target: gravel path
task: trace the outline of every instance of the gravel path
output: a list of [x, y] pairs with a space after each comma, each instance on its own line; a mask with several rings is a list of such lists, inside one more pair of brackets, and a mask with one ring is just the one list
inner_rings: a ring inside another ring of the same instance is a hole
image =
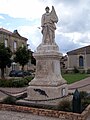
[[0, 120], [63, 120], [59, 118], [48, 117], [44, 116], [33, 115], [29, 113], [13, 112], [14, 111], [0, 111]]
[[69, 85], [68, 86], [69, 90], [75, 90], [77, 88], [82, 91], [85, 91], [90, 92], [90, 77], [88, 77], [80, 81], [73, 83]]

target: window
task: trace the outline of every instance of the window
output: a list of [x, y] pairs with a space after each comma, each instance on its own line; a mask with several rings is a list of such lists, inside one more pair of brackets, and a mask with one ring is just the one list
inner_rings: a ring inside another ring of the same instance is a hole
[[79, 56], [79, 67], [83, 67], [84, 65], [84, 61], [83, 56]]
[[14, 51], [16, 51], [17, 47], [17, 43], [18, 42], [14, 41]]
[[8, 48], [8, 40], [6, 38], [4, 42], [6, 48], [7, 46]]

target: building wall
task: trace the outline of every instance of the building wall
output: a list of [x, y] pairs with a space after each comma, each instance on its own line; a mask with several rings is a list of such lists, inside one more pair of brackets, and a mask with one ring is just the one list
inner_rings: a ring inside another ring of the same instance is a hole
[[74, 66], [78, 67], [78, 63], [77, 58], [79, 56], [75, 55], [72, 55], [68, 56], [68, 68], [73, 68]]
[[[80, 69], [82, 69], [86, 70], [90, 69], [90, 54], [79, 54], [77, 55], [68, 55], [68, 63], [67, 68], [69, 69], [73, 69], [74, 67], [74, 66]], [[79, 65], [79, 57], [82, 56], [83, 58], [83, 66], [81, 68]]]
[[86, 68], [89, 69], [90, 69], [90, 54], [87, 54], [86, 59]]
[[[7, 33], [0, 31], [0, 41], [1, 43], [5, 43], [5, 40], [7, 40], [7, 47], [9, 47], [13, 53], [14, 56], [14, 52], [16, 51], [14, 47], [15, 47], [14, 44], [16, 41], [16, 49], [21, 46], [27, 46], [27, 38], [24, 38], [19, 36], [19, 37], [15, 35], [11, 34], [11, 31], [9, 35], [9, 33]], [[12, 69], [12, 65], [10, 68], [6, 68], [5, 71], [6, 77]], [[15, 69], [19, 69], [19, 65], [17, 63], [15, 66]], [[11, 57], [13, 58], [13, 56]]]
[[14, 49], [14, 42], [18, 43], [17, 44], [17, 48], [23, 45], [27, 46], [27, 41], [26, 41], [23, 39], [11, 36], [11, 35], [4, 34], [0, 34], [1, 38], [0, 36], [0, 42], [5, 42], [6, 39], [8, 43], [8, 48], [9, 46], [13, 53]]

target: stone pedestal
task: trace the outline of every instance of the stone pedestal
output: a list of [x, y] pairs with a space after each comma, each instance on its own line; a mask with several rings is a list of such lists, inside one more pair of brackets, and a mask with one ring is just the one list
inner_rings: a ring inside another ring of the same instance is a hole
[[[27, 92], [28, 96], [27, 99], [32, 100], [46, 100], [53, 99], [65, 96], [68, 94], [68, 89], [66, 80], [63, 79], [61, 75], [60, 64], [60, 58], [62, 55], [63, 54], [59, 53], [59, 49], [57, 45], [56, 44], [48, 45], [40, 44], [38, 48], [37, 47], [37, 52], [34, 53], [34, 55], [36, 59], [36, 74], [34, 79], [29, 83], [29, 87], [27, 88]], [[47, 102], [44, 104], [48, 104], [48, 102]]]

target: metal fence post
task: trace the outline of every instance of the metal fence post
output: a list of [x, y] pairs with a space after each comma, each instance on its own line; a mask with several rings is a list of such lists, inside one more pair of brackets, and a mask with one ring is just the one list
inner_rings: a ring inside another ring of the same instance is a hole
[[74, 113], [81, 113], [81, 99], [79, 91], [76, 89], [73, 95], [72, 108]]

